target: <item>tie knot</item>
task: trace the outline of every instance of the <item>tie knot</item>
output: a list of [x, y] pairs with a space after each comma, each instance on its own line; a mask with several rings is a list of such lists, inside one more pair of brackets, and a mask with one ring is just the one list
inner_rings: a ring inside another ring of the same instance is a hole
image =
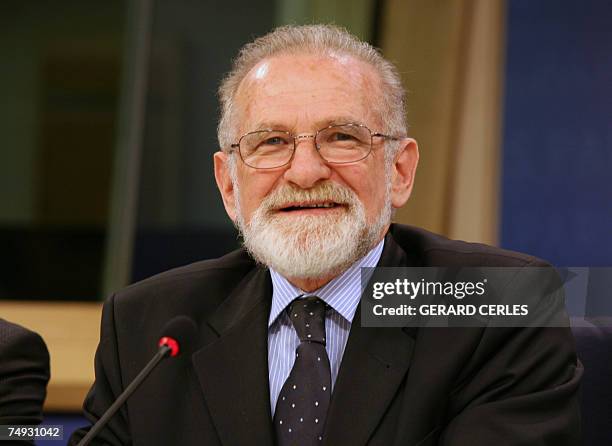
[[303, 299], [297, 299], [293, 301], [289, 308], [290, 318], [301, 342], [317, 342], [325, 345], [325, 304], [322, 300], [315, 296], [310, 296]]

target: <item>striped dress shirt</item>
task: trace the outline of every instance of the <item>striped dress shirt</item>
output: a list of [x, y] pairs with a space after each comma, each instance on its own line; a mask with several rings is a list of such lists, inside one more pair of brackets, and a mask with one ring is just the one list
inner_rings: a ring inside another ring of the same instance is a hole
[[273, 287], [272, 303], [268, 325], [268, 358], [271, 410], [274, 417], [276, 402], [282, 387], [289, 375], [295, 360], [295, 353], [300, 341], [285, 309], [295, 298], [316, 295], [329, 305], [326, 311], [325, 325], [326, 331], [326, 350], [330, 361], [332, 390], [333, 390], [353, 319], [361, 296], [361, 267], [375, 267], [380, 259], [384, 244], [384, 238], [365, 256], [355, 263], [346, 271], [316, 291], [307, 293], [291, 284], [288, 280], [272, 269], [270, 271]]

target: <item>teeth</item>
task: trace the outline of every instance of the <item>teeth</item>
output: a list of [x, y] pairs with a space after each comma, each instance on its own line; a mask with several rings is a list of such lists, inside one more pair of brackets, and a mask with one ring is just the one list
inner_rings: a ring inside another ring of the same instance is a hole
[[334, 207], [334, 204], [332, 203], [321, 203], [323, 204], [304, 205], [299, 205], [296, 207], [305, 208], [329, 208]]

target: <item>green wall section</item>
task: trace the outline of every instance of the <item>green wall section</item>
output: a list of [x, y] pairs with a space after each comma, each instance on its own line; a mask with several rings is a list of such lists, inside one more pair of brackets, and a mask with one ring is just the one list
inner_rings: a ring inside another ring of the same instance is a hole
[[332, 23], [344, 27], [363, 40], [371, 41], [374, 21], [376, 16], [375, 12], [376, 2], [371, 0], [278, 0], [276, 18], [278, 25], [293, 24]]

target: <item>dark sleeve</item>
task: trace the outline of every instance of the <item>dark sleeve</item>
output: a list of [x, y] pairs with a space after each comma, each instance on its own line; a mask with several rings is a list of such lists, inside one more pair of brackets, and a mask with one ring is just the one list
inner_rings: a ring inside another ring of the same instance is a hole
[[457, 414], [442, 432], [440, 446], [479, 445], [493, 445], [574, 446], [580, 444], [580, 415], [578, 399], [578, 389], [583, 370], [573, 351], [570, 329], [558, 328], [533, 328], [516, 330], [510, 338], [500, 333], [508, 329], [490, 329], [483, 342], [491, 347], [496, 346], [494, 357], [474, 375], [473, 380], [457, 392], [453, 411]]
[[[115, 296], [111, 296], [104, 304], [102, 316], [100, 340], [95, 357], [95, 381], [84, 401], [83, 409], [85, 417], [93, 424], [98, 420], [124, 389], [121, 374], [121, 365], [119, 359], [115, 326], [114, 307]], [[95, 445], [132, 445], [127, 417], [127, 412], [124, 406], [116, 413], [105, 427], [90, 444]], [[76, 445], [90, 428], [86, 427], [75, 431], [69, 441], [68, 445]]]
[[[544, 301], [552, 310], [541, 319], [535, 326], [506, 328], [486, 328], [452, 398], [451, 420], [442, 433], [439, 444], [443, 446], [484, 445], [576, 446], [581, 444], [580, 435], [580, 415], [578, 392], [583, 369], [576, 356], [574, 340], [564, 308], [562, 295], [557, 294], [561, 299], [551, 299]], [[533, 287], [533, 281], [515, 281], [511, 293], [528, 294]], [[555, 281], [556, 273], [544, 288], [563, 293], [563, 288]]]
[[0, 425], [12, 424], [36, 425], [42, 422], [42, 409], [46, 394], [46, 388], [49, 378], [49, 356], [47, 348], [43, 340], [39, 335], [20, 326], [0, 319]]

